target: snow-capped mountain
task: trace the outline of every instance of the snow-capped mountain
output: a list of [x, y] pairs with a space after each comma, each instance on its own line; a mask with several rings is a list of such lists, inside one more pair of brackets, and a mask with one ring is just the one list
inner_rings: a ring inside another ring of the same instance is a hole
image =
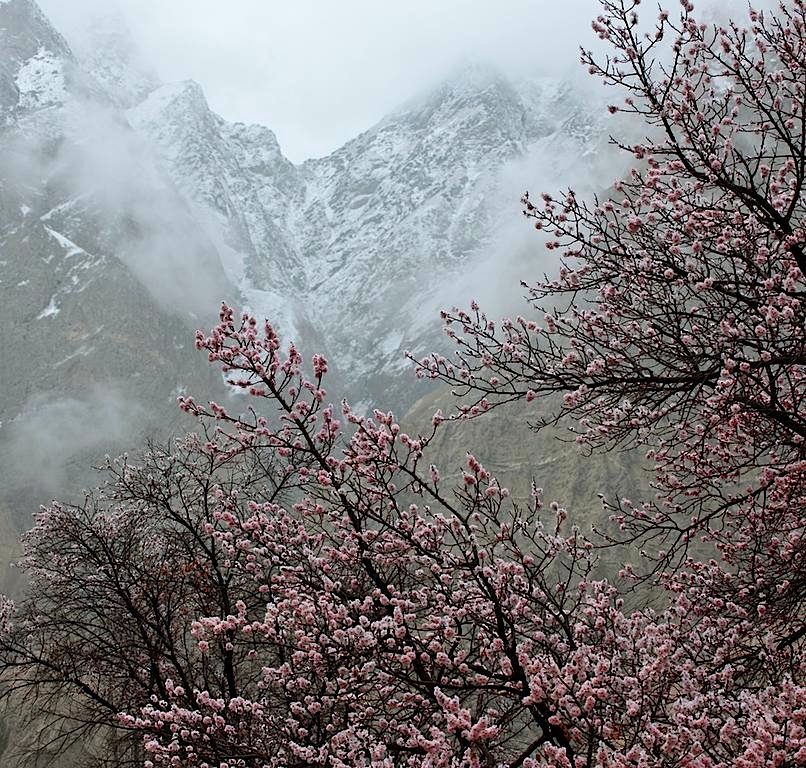
[[441, 342], [437, 308], [486, 288], [477, 277], [514, 242], [500, 236], [520, 214], [517, 201], [527, 179], [514, 168], [541, 169], [538, 181], [556, 184], [564, 169], [589, 167], [602, 132], [596, 116], [602, 112], [570, 83], [536, 79], [516, 84], [483, 66], [464, 67], [441, 86], [404, 105], [327, 157], [291, 164], [268, 127], [229, 123], [209, 109], [201, 86], [192, 82], [160, 84], [115, 20], [102, 19], [72, 49], [31, 0], [0, 0], [0, 315], [8, 340], [0, 375], [0, 463], [14, 478], [14, 498], [42, 488], [42, 476], [64, 477], [51, 466], [30, 477], [17, 471], [22, 454], [63, 466], [65, 455], [79, 462], [173, 419], [175, 395], [187, 387], [204, 397], [214, 385], [207, 366], [192, 350], [192, 328], [210, 323], [223, 297], [274, 321], [308, 353], [326, 352], [338, 371], [333, 382], [355, 401], [405, 408], [420, 394], [403, 358], [404, 349], [426, 350]]
[[557, 149], [564, 141], [566, 157], [577, 159], [590, 149], [591, 125], [585, 106], [571, 89], [555, 82], [531, 82], [520, 91], [496, 72], [473, 66], [433, 91], [404, 106], [332, 154], [295, 166], [284, 157], [273, 133], [265, 127], [228, 123], [211, 111], [198, 84], [190, 82], [162, 86], [125, 114], [129, 122], [158, 152], [178, 190], [211, 216], [225, 267], [253, 311], [276, 320], [287, 335], [308, 341], [306, 329], [318, 329], [322, 345], [343, 373], [349, 390], [371, 401], [383, 393], [396, 405], [411, 403], [411, 381], [401, 377], [404, 350], [433, 346], [438, 306], [445, 293], [440, 287], [454, 282], [489, 251], [503, 213], [516, 211], [520, 188], [503, 188], [501, 170], [542, 146], [556, 160]]

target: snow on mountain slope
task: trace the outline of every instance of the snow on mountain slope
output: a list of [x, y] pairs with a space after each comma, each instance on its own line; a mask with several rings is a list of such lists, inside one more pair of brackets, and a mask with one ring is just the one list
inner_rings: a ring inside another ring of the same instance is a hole
[[260, 290], [270, 297], [272, 316], [284, 318], [295, 329], [293, 305], [304, 289], [304, 275], [292, 234], [283, 225], [289, 206], [303, 194], [296, 169], [282, 155], [274, 135], [269, 129], [258, 126], [230, 125], [211, 111], [198, 84], [188, 81], [163, 86], [155, 90], [140, 104], [126, 113], [130, 124], [149, 140], [161, 156], [171, 178], [187, 199], [200, 208], [198, 214], [220, 241], [223, 263], [232, 281], [238, 284], [244, 294]]
[[594, 131], [588, 108], [570, 87], [554, 81], [529, 82], [527, 88], [517, 88], [491, 69], [476, 65], [463, 70], [439, 88], [407, 104], [329, 156], [294, 166], [283, 156], [273, 133], [265, 127], [230, 124], [210, 111], [199, 85], [189, 82], [163, 86], [126, 114], [131, 124], [156, 146], [176, 186], [191, 200], [209, 213], [221, 235], [229, 271], [254, 311], [270, 318], [310, 349], [310, 330], [316, 328], [327, 352], [344, 375], [350, 391], [374, 401], [382, 393], [395, 404], [406, 404], [413, 396], [412, 382], [400, 373], [404, 348], [425, 348], [438, 342], [437, 302], [445, 296], [441, 286], [455, 283], [488, 252], [503, 210], [516, 210], [520, 187], [503, 185], [502, 169], [528, 156], [537, 145], [579, 158]]
[[74, 58], [64, 38], [55, 30], [32, 0], [6, 0], [0, 7], [0, 126], [11, 123], [13, 115], [28, 110], [45, 108], [63, 102], [66, 96], [68, 83], [74, 63]]

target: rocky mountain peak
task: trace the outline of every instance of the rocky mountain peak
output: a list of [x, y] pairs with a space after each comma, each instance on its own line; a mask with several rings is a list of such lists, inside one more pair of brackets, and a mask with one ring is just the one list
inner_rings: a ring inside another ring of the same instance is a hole
[[493, 65], [487, 63], [469, 61], [456, 66], [441, 80], [417, 96], [409, 100], [392, 113], [405, 112], [430, 112], [442, 110], [447, 112], [453, 109], [460, 108], [470, 102], [486, 104], [498, 102], [502, 99], [511, 98], [517, 100], [517, 95], [513, 92], [509, 78]]
[[328, 156], [295, 166], [284, 157], [274, 134], [266, 127], [229, 123], [211, 111], [198, 84], [189, 82], [161, 86], [126, 114], [132, 126], [157, 149], [178, 188], [215, 219], [231, 277], [254, 312], [278, 322], [282, 331], [310, 347], [314, 337], [343, 372], [348, 386], [362, 387], [372, 380], [390, 397], [408, 401], [410, 384], [399, 381], [403, 349], [432, 346], [439, 337], [437, 285], [451, 283], [488, 249], [505, 199], [510, 207], [523, 189], [505, 190], [502, 185], [501, 170], [524, 159], [536, 145], [541, 152], [577, 156], [585, 135], [552, 145], [552, 137], [589, 108], [582, 100], [563, 97], [564, 85], [548, 78], [530, 88], [514, 84], [492, 67], [469, 64], [417, 99], [413, 99]]
[[[217, 118], [210, 109], [201, 86], [195, 80], [185, 80], [162, 85], [151, 91], [129, 114], [139, 120], [152, 123], [164, 121], [172, 121], [182, 118], [191, 118], [207, 127], [219, 124]], [[195, 124], [187, 128], [199, 127]]]
[[404, 127], [415, 132], [429, 135], [435, 132], [444, 135], [446, 131], [454, 131], [460, 140], [467, 140], [469, 147], [480, 136], [487, 138], [490, 144], [498, 145], [503, 134], [523, 136], [523, 105], [520, 96], [511, 83], [500, 71], [491, 66], [483, 64], [469, 64], [455, 70], [441, 82], [420, 96], [408, 101], [381, 122], [378, 128], [385, 129], [391, 124]]

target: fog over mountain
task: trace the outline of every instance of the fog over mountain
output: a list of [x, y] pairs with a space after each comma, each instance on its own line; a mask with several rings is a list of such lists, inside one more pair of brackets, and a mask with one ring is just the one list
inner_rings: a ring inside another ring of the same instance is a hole
[[194, 79], [202, 84], [212, 108], [228, 120], [268, 124], [276, 133], [286, 155], [295, 162], [327, 155], [412, 97], [444, 80], [460, 61], [488, 61], [510, 78], [529, 71], [554, 76], [578, 69], [578, 44], [595, 42], [589, 23], [599, 10], [597, 0], [579, 0], [563, 4], [514, 0], [504, 5], [472, 0], [413, 0], [399, 5], [360, 0], [325, 5], [317, 0], [299, 0], [293, 3], [267, 3], [262, 0], [235, 0], [225, 3], [208, 0], [42, 0], [42, 7], [75, 50], [92, 50], [92, 17], [122, 17], [148, 64], [167, 82]]
[[121, 21], [105, 16], [68, 41], [32, 0], [0, 1], [0, 317], [7, 334], [0, 376], [0, 512], [24, 528], [37, 504], [95, 481], [86, 468], [104, 454], [135, 447], [148, 435], [182, 431], [192, 426], [176, 409], [176, 395], [189, 391], [202, 398], [229, 397], [219, 376], [193, 348], [193, 330], [213, 323], [222, 298], [268, 318], [308, 356], [318, 351], [328, 355], [335, 369], [328, 388], [334, 399], [346, 395], [361, 408], [378, 404], [404, 411], [426, 392], [413, 378], [403, 351], [423, 352], [443, 345], [438, 308], [478, 297], [498, 312], [514, 309], [503, 296], [517, 297], [517, 280], [551, 268], [535, 233], [522, 220], [517, 199], [526, 187], [552, 189], [573, 178], [579, 191], [605, 187], [619, 167], [606, 148], [610, 128], [602, 94], [576, 75], [514, 76], [484, 62], [460, 65], [328, 155], [300, 163], [289, 160], [270, 126], [228, 122], [209, 107], [203, 82], [162, 82]]

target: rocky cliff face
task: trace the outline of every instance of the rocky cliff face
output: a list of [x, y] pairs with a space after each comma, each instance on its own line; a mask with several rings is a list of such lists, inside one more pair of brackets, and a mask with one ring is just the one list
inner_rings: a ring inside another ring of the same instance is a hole
[[0, 125], [9, 123], [15, 114], [40, 107], [60, 103], [66, 95], [68, 82], [74, 74], [74, 58], [64, 38], [52, 27], [36, 4], [28, 0], [4, 0], [0, 5]]

